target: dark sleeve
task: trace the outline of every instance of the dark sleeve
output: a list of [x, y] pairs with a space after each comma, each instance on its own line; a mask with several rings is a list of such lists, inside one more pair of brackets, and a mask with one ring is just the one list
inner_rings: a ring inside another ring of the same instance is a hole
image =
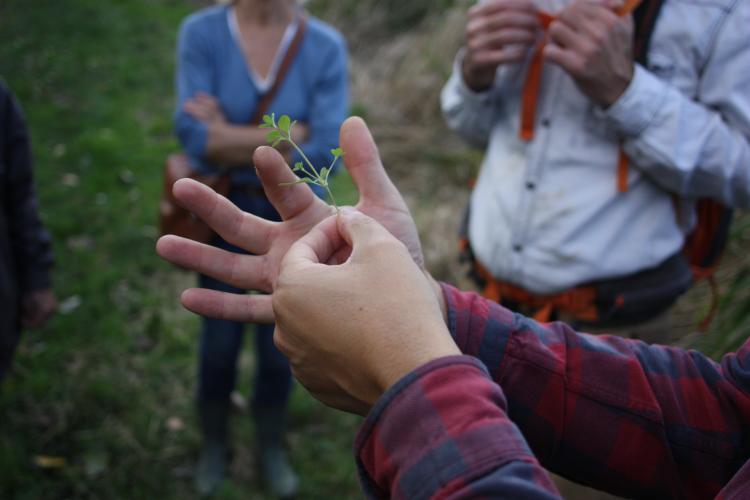
[[390, 388], [371, 411], [360, 432], [356, 444], [358, 470], [365, 494], [370, 498], [415, 499], [441, 498], [448, 499], [503, 498], [535, 500], [551, 500], [560, 498], [554, 485], [531, 452], [519, 430], [506, 416], [506, 402], [501, 390], [489, 377], [486, 370], [476, 359], [466, 356], [452, 356], [433, 361], [409, 374]]
[[8, 218], [11, 249], [17, 269], [22, 293], [49, 288], [51, 284], [50, 272], [53, 261], [50, 237], [39, 218], [37, 198], [34, 185], [30, 141], [25, 121], [19, 105], [7, 89], [0, 87], [1, 98], [4, 102], [2, 108], [5, 112], [2, 118], [3, 133], [5, 138], [4, 162], [6, 166], [6, 181], [3, 187], [4, 191], [5, 208]]
[[571, 479], [630, 498], [712, 498], [730, 481], [750, 455], [750, 342], [718, 363], [696, 352], [603, 335], [597, 336], [579, 333], [561, 323], [539, 324], [476, 295], [442, 285], [449, 308], [449, 328], [462, 352], [478, 358], [486, 365], [494, 381], [501, 386], [507, 400], [510, 418], [519, 428], [543, 466]]

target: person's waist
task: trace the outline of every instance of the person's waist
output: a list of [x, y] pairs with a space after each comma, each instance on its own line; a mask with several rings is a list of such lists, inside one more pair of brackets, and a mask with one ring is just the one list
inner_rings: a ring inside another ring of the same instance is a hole
[[660, 252], [639, 252], [634, 247], [632, 253], [618, 251], [614, 257], [606, 252], [575, 256], [571, 251], [555, 252], [546, 247], [542, 248], [529, 244], [510, 244], [504, 251], [498, 252], [489, 251], [493, 246], [490, 242], [480, 243], [471, 238], [468, 239], [475, 257], [496, 280], [513, 283], [535, 295], [553, 295], [579, 286], [608, 281], [624, 276], [628, 276], [656, 267], [682, 251], [683, 241], [681, 234], [677, 234], [668, 245], [663, 245]]
[[657, 287], [665, 282], [679, 278], [691, 279], [691, 271], [681, 248], [656, 263], [635, 271], [622, 275], [616, 275], [572, 283], [566, 286], [549, 291], [538, 292], [527, 288], [522, 284], [512, 278], [498, 277], [492, 274], [480, 258], [475, 257], [475, 263], [480, 270], [482, 279], [494, 281], [499, 285], [505, 287], [510, 291], [536, 298], [544, 298], [568, 293], [575, 290], [586, 291], [596, 291], [595, 295], [608, 294], [610, 290], [616, 290], [641, 287]]
[[[628, 275], [657, 265], [680, 250], [684, 243], [684, 234], [677, 221], [669, 199], [662, 205], [645, 203], [642, 210], [631, 207], [619, 207], [590, 212], [574, 213], [562, 203], [557, 210], [550, 209], [547, 217], [540, 213], [543, 199], [529, 200], [519, 204], [532, 205], [529, 210], [496, 205], [500, 203], [473, 199], [468, 234], [473, 251], [495, 277], [516, 281], [525, 288], [540, 294], [549, 294], [584, 283]], [[495, 203], [494, 211], [481, 206], [485, 203]]]

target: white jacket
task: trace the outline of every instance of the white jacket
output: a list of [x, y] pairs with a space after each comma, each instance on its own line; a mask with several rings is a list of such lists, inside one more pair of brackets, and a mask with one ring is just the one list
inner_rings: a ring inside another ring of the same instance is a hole
[[[488, 148], [471, 201], [469, 236], [475, 255], [496, 277], [519, 285], [535, 293], [553, 293], [586, 282], [623, 276], [655, 266], [680, 250], [685, 235], [693, 223], [691, 198], [710, 197], [735, 207], [750, 207], [750, 0], [665, 0], [651, 39], [647, 68], [636, 65], [633, 79], [623, 95], [605, 111], [586, 98], [562, 69], [549, 63], [544, 66], [537, 107], [534, 139], [527, 143], [518, 138], [520, 97], [526, 73], [526, 63], [499, 67], [493, 87], [483, 93], [472, 92], [461, 79], [459, 52], [453, 74], [442, 92], [442, 109], [449, 126], [470, 142]], [[616, 186], [618, 151], [622, 140], [630, 162], [627, 192], [619, 193]], [[685, 200], [682, 207], [687, 223], [680, 228], [673, 205], [673, 192]]]

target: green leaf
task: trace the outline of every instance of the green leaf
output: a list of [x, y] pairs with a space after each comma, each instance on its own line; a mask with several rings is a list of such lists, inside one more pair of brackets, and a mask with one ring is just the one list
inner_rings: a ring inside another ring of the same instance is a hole
[[301, 171], [303, 168], [303, 163], [301, 162], [296, 162], [293, 168], [293, 171]]
[[273, 127], [274, 126], [264, 123], [257, 126], [261, 129], [272, 129]]
[[278, 125], [281, 130], [288, 133], [291, 125], [291, 120], [289, 116], [287, 115], [282, 115], [279, 119]]
[[280, 137], [274, 141], [271, 145], [273, 147], [275, 147], [284, 140], [282, 137]]
[[340, 148], [334, 148], [336, 149], [331, 149], [331, 154], [336, 158], [338, 158], [344, 155], [344, 153], [342, 149]]
[[328, 167], [323, 167], [320, 171], [320, 175], [319, 177], [324, 180], [327, 179], [327, 174], [329, 170]]
[[266, 137], [266, 141], [269, 143], [273, 143], [278, 140], [282, 139], [281, 133], [277, 130], [272, 130], [274, 131], [269, 132]]
[[268, 128], [273, 128], [273, 120], [272, 116], [271, 116], [267, 114], [263, 115], [263, 122], [267, 129]]

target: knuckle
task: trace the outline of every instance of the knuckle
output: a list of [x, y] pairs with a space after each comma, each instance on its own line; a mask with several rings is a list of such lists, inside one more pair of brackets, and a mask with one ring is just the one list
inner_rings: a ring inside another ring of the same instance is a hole
[[[272, 268], [273, 267], [269, 261], [269, 257], [265, 255], [260, 256], [261, 262], [260, 268], [259, 283], [260, 288], [261, 286], [261, 291], [265, 292], [269, 292], [273, 289]], [[281, 278], [280, 274], [277, 278], [277, 283]]]
[[619, 23], [619, 17], [610, 11], [608, 9], [604, 14], [602, 20], [602, 24], [607, 30], [611, 30], [616, 27]]
[[274, 344], [280, 352], [284, 353], [288, 353], [290, 350], [283, 333], [279, 328], [275, 328], [273, 334], [273, 340]]
[[279, 313], [283, 314], [286, 310], [291, 302], [293, 302], [293, 295], [288, 291], [293, 289], [293, 285], [284, 272], [278, 276], [276, 289], [272, 295], [272, 305], [275, 313]]
[[594, 44], [587, 44], [581, 48], [580, 55], [582, 56], [582, 60], [586, 63], [590, 62], [594, 59], [596, 54], [598, 50]]
[[577, 58], [571, 62], [570, 67], [571, 71], [575, 74], [580, 76], [584, 74], [587, 66], [585, 59]]
[[374, 252], [378, 254], [389, 254], [391, 255], [401, 253], [406, 250], [406, 247], [399, 241], [394, 238], [383, 235], [377, 238], [372, 242], [371, 249]]
[[594, 43], [600, 46], [604, 45], [607, 41], [608, 37], [606, 33], [604, 32], [597, 32], [592, 35], [592, 39]]

